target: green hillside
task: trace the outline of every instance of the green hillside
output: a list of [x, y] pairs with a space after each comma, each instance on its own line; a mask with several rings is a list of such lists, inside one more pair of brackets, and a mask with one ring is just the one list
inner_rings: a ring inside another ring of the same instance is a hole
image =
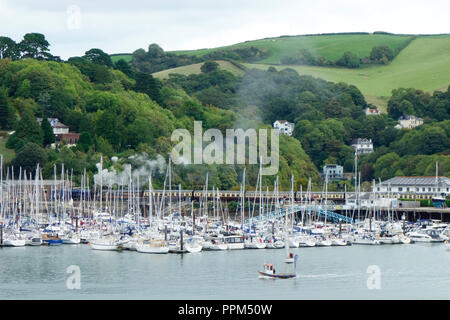
[[208, 49], [204, 49], [188, 51], [174, 51], [174, 53], [181, 54], [202, 56], [208, 53], [219, 50], [229, 50], [253, 46], [262, 50], [268, 50], [269, 54], [267, 58], [260, 61], [260, 63], [269, 64], [280, 64], [282, 56], [288, 56], [296, 54], [303, 49], [307, 49], [316, 58], [321, 56], [329, 60], [335, 60], [341, 57], [345, 51], [349, 51], [355, 54], [360, 58], [369, 56], [371, 49], [375, 46], [385, 45], [390, 47], [393, 51], [404, 46], [414, 36], [410, 35], [371, 34], [370, 34], [338, 34], [334, 35], [325, 35], [303, 36], [287, 37], [271, 38], [245, 42], [229, 46]]
[[[401, 87], [411, 87], [428, 91], [438, 90], [447, 87], [450, 83], [450, 36], [427, 36], [419, 37], [411, 42], [406, 48], [402, 50], [394, 60], [388, 65], [377, 65], [359, 69], [355, 69], [309, 66], [275, 66], [279, 69], [289, 67], [294, 69], [300, 74], [304, 74], [322, 78], [329, 81], [337, 82], [341, 81], [356, 85], [366, 96], [379, 97], [383, 97], [390, 96], [392, 90]], [[243, 64], [250, 68], [257, 68], [266, 69], [270, 66], [260, 63], [258, 64]]]
[[[241, 48], [254, 47], [268, 52], [269, 56], [259, 62], [269, 64], [281, 64], [281, 57], [297, 54], [301, 49], [306, 49], [311, 52], [313, 56], [317, 58], [321, 56], [329, 60], [335, 60], [339, 58], [347, 51], [354, 53], [361, 58], [368, 56], [373, 47], [383, 45], [389, 46], [394, 51], [406, 45], [414, 36], [410, 35], [376, 34], [336, 34], [332, 35], [288, 36], [273, 38], [269, 38], [245, 42], [232, 45], [214, 48], [191, 50], [169, 51], [169, 52], [181, 55], [196, 56], [200, 57], [215, 51], [230, 50]], [[110, 56], [114, 62], [123, 59], [129, 62], [132, 58], [132, 54], [115, 54]]]
[[[186, 75], [193, 74], [197, 74], [201, 73], [201, 67], [204, 63], [198, 63], [190, 65], [178, 67], [165, 70], [159, 72], [153, 73], [153, 77], [154, 76], [161, 79], [165, 79], [169, 78], [169, 74], [174, 73]], [[227, 61], [219, 60], [216, 61], [219, 65], [221, 69], [226, 70], [236, 75], [243, 75], [244, 71], [231, 63]]]
[[[179, 51], [175, 53], [200, 56], [219, 49], [229, 49], [246, 46], [255, 46], [262, 50], [267, 50], [271, 53], [267, 58], [256, 63], [242, 63], [248, 68], [267, 69], [270, 65], [280, 69], [288, 67], [294, 69], [300, 74], [310, 75], [334, 82], [344, 82], [356, 85], [362, 92], [368, 101], [384, 109], [393, 89], [401, 87], [411, 87], [430, 92], [446, 88], [450, 83], [450, 35], [424, 36], [418, 36], [414, 39], [387, 65], [371, 65], [354, 69], [347, 68], [298, 65], [280, 65], [280, 58], [306, 47], [311, 53], [331, 59], [336, 59], [345, 51], [350, 51], [361, 57], [368, 56], [372, 47], [378, 45], [388, 45], [394, 50], [411, 40], [411, 36], [376, 34], [351, 34], [349, 35], [336, 35], [285, 37], [251, 41], [227, 47], [189, 51]], [[161, 78], [166, 78], [169, 73], [178, 73], [183, 74], [199, 72], [199, 65], [185, 66], [164, 71], [154, 74]]]

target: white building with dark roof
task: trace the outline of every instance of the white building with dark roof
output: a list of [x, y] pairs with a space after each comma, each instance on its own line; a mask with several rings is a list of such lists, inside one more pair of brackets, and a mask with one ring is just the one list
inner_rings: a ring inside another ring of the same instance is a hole
[[287, 136], [292, 136], [295, 125], [294, 123], [291, 123], [285, 120], [277, 120], [273, 123], [273, 127], [278, 130], [280, 134], [289, 135]]
[[445, 196], [450, 196], [450, 178], [442, 176], [436, 178], [435, 176], [398, 176], [400, 177], [395, 177], [382, 182], [375, 185], [375, 190], [371, 191], [380, 192], [388, 192], [398, 194], [406, 193], [423, 194], [445, 194]]
[[423, 120], [422, 118], [414, 116], [415, 115], [402, 115], [398, 120], [398, 124], [394, 127], [397, 129], [411, 129], [418, 126], [422, 125], [424, 121]]
[[[47, 118], [53, 130], [54, 135], [63, 134], [65, 134], [69, 133], [69, 127], [66, 125], [60, 122], [58, 118]], [[43, 118], [36, 118], [37, 122], [41, 125], [42, 119]]]
[[[79, 133], [71, 132], [69, 132], [69, 126], [66, 125], [61, 122], [60, 122], [58, 118], [47, 118], [53, 130], [53, 134], [55, 135], [56, 141], [56, 142], [60, 143], [63, 142], [67, 144], [67, 146], [75, 146], [78, 142], [80, 135]], [[36, 118], [36, 119], [40, 126], [42, 122], [42, 118]], [[51, 146], [55, 147], [55, 143]]]
[[362, 138], [358, 138], [358, 139], [353, 140], [351, 145], [355, 150], [357, 154], [368, 154], [373, 152], [373, 144], [371, 139]]
[[338, 180], [343, 178], [343, 166], [342, 166], [335, 164], [328, 164], [323, 167], [323, 171], [322, 175], [324, 180], [325, 180], [328, 174], [328, 179], [329, 181], [334, 180]]

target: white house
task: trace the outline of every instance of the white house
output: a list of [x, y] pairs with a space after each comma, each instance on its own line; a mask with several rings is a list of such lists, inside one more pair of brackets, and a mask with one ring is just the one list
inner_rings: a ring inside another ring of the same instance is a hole
[[[52, 147], [55, 148], [57, 143], [65, 142], [67, 146], [71, 147], [75, 146], [78, 142], [80, 135], [79, 133], [71, 132], [69, 132], [69, 127], [64, 124], [60, 122], [58, 118], [47, 118], [53, 130], [53, 134], [54, 134], [56, 139], [56, 143], [52, 144]], [[41, 125], [42, 121], [42, 118], [36, 118], [37, 122]]]
[[406, 193], [413, 193], [418, 195], [425, 194], [444, 194], [449, 197], [450, 193], [450, 178], [442, 176], [437, 178], [433, 176], [401, 176], [392, 178], [380, 183], [376, 184], [373, 191], [378, 192], [387, 192], [399, 194]]
[[351, 145], [355, 150], [357, 154], [368, 154], [373, 152], [373, 144], [371, 139], [359, 138], [354, 140], [353, 140]]
[[415, 127], [419, 126], [423, 124], [423, 119], [419, 117], [417, 117], [413, 115], [403, 115], [405, 116], [401, 116], [398, 120], [399, 124], [394, 127], [397, 129], [401, 129], [405, 128], [407, 129], [411, 129]]
[[381, 115], [381, 110], [380, 110], [376, 108], [366, 108], [365, 112], [366, 116], [373, 115]]
[[273, 123], [273, 127], [276, 129], [278, 129], [279, 133], [282, 134], [290, 136], [294, 133], [293, 132], [295, 124], [293, 123], [291, 123], [285, 120], [277, 120]]
[[328, 180], [335, 180], [342, 179], [343, 177], [343, 167], [339, 165], [335, 164], [328, 164], [323, 167], [323, 171], [322, 176], [323, 174], [323, 179], [325, 179], [328, 173]]
[[[69, 132], [69, 127], [60, 122], [59, 119], [55, 118], [47, 118], [53, 130], [53, 132], [55, 135], [62, 134], [68, 134]], [[42, 118], [37, 118], [38, 123], [41, 124], [42, 120]]]

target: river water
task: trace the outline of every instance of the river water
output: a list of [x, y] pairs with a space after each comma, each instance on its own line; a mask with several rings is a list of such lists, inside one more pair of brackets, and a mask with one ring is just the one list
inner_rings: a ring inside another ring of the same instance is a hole
[[[332, 247], [320, 247], [292, 249], [299, 257], [296, 269], [297, 279], [260, 279], [257, 273], [265, 262], [274, 263], [277, 272], [292, 271], [293, 265], [284, 264], [285, 249], [236, 250], [179, 255], [175, 254], [153, 255], [128, 251], [112, 252], [91, 250], [87, 244], [50, 247], [45, 246], [37, 247], [0, 248], [0, 299], [166, 299], [170, 300], [189, 299], [197, 300], [234, 299], [339, 299], [450, 299], [450, 251], [446, 251], [443, 244], [426, 244]], [[68, 279], [79, 279], [80, 289], [69, 289]], [[73, 265], [79, 267], [79, 273], [74, 274], [68, 267]]]

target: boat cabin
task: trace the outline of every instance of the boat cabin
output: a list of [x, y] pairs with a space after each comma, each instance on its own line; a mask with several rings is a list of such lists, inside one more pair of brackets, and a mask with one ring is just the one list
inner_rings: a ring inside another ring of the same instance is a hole
[[224, 236], [224, 241], [227, 243], [244, 243], [244, 240], [243, 236], [226, 236], [225, 238]]
[[264, 263], [264, 273], [269, 274], [274, 274], [275, 272], [275, 270], [273, 264], [266, 263], [265, 265]]

